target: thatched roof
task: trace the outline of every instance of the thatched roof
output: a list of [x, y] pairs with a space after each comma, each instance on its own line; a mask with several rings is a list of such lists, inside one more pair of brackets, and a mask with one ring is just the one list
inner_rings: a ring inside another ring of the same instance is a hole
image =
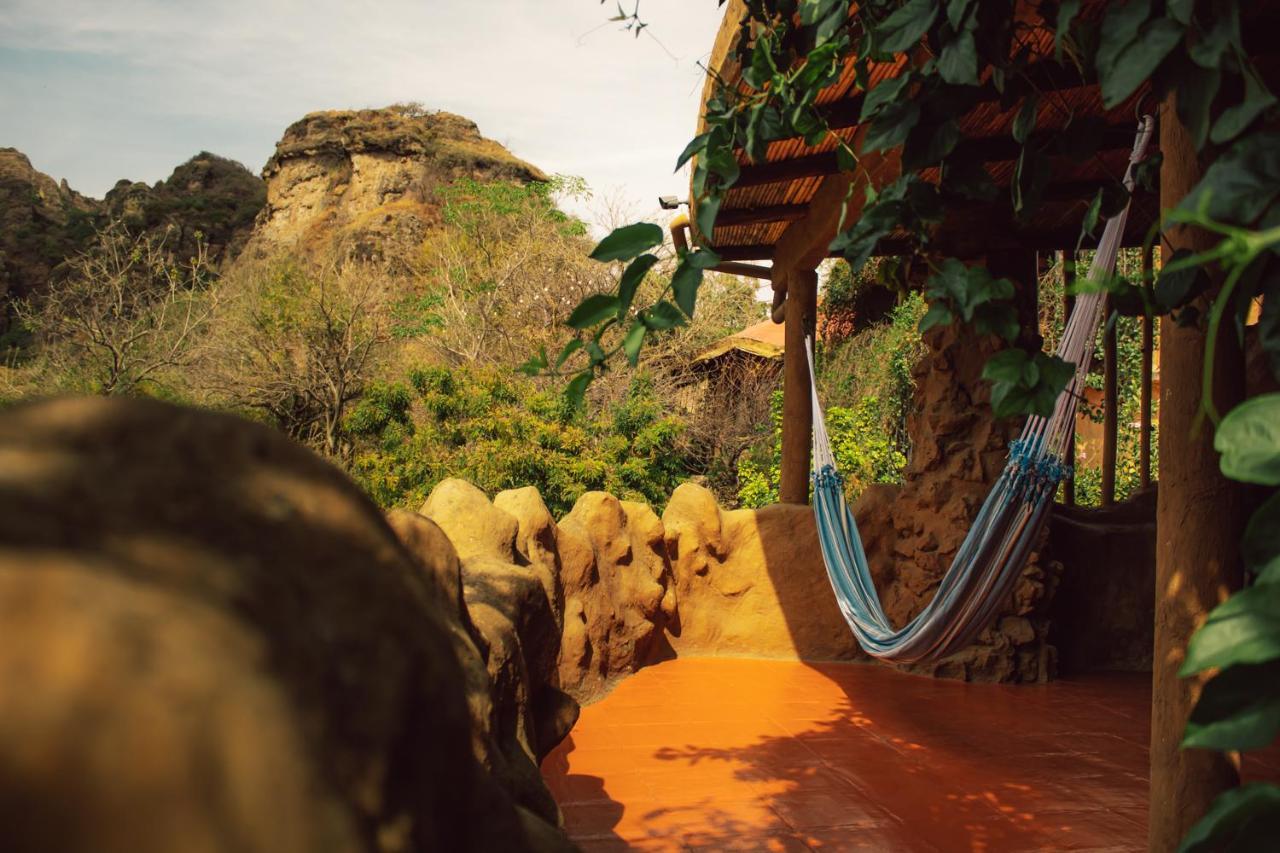
[[[938, 241], [959, 256], [1000, 248], [1074, 248], [1084, 212], [1100, 186], [1122, 177], [1136, 131], [1136, 109], [1147, 94], [1145, 87], [1114, 108], [1104, 110], [1097, 84], [1068, 61], [1055, 59], [1052, 34], [1028, 2], [1019, 9], [1031, 28], [1022, 45], [1032, 57], [1029, 74], [1042, 93], [1036, 135], [1047, 144], [1073, 119], [1100, 122], [1104, 144], [1097, 155], [1078, 161], [1059, 156], [1052, 159], [1052, 178], [1037, 213], [1028, 222], [1014, 220], [1009, 187], [1019, 149], [1010, 132], [1022, 99], [1004, 108], [994, 85], [986, 81], [980, 103], [961, 120], [962, 143], [981, 152], [990, 174], [1003, 191], [998, 201], [949, 210]], [[820, 232], [835, 230], [829, 212], [821, 222], [801, 222], [819, 200], [843, 200], [851, 176], [839, 173], [832, 139], [811, 147], [798, 138], [770, 142], [764, 163], [750, 163], [741, 152], [742, 176], [724, 199], [711, 243], [726, 260], [771, 259], [788, 230], [803, 227]], [[821, 93], [817, 101], [832, 127], [847, 141], [856, 141], [863, 94], [856, 89], [853, 65], [849, 62], [839, 80]], [[741, 70], [733, 54], [745, 5], [741, 0], [730, 0], [713, 52], [703, 102], [715, 94], [714, 78], [738, 82]], [[1136, 199], [1125, 241], [1139, 244], [1159, 210], [1154, 198]], [[901, 173], [897, 157], [891, 152], [874, 160], [871, 170], [877, 187], [891, 182]], [[874, 64], [872, 84], [897, 75], [904, 62]], [[1100, 17], [1106, 2], [1086, 0], [1082, 16]], [[891, 240], [882, 242], [880, 253], [890, 254], [899, 248]], [[850, 206], [860, 206], [862, 193], [854, 192]], [[937, 177], [935, 171], [923, 174], [926, 180]]]

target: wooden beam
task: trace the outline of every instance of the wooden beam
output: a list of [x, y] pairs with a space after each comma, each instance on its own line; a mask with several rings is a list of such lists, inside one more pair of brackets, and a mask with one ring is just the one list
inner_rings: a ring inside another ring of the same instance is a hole
[[[1142, 488], [1149, 487], [1151, 480], [1152, 401], [1154, 330], [1155, 318], [1150, 315], [1144, 315], [1141, 320], [1142, 328], [1142, 358], [1140, 383], [1140, 483]], [[1142, 259], [1143, 281], [1152, 281], [1154, 262], [1154, 248], [1143, 248]]]
[[1118, 426], [1118, 388], [1117, 333], [1116, 324], [1110, 320], [1114, 305], [1109, 295], [1104, 301], [1103, 366], [1104, 370], [1103, 407], [1104, 411], [1101, 492], [1101, 506], [1111, 506], [1115, 503]]
[[[1076, 259], [1074, 250], [1069, 252], [1061, 250], [1057, 252], [1059, 261], [1062, 290], [1064, 297], [1064, 307], [1063, 322], [1064, 330], [1074, 308], [1075, 297], [1068, 293], [1068, 288], [1075, 274]], [[1066, 464], [1074, 468], [1076, 461], [1076, 424], [1078, 405], [1073, 404], [1069, 419], [1070, 437], [1066, 453]], [[1074, 506], [1076, 502], [1074, 475], [1063, 481], [1064, 503], [1068, 506]]]
[[[1206, 680], [1204, 676], [1182, 679], [1178, 671], [1185, 659], [1188, 641], [1212, 609], [1243, 583], [1238, 550], [1245, 516], [1240, 485], [1223, 478], [1213, 446], [1213, 431], [1198, 423], [1201, 406], [1201, 379], [1207, 346], [1205, 330], [1166, 322], [1161, 327], [1161, 379], [1157, 514], [1157, 536], [1152, 700], [1149, 846], [1152, 851], [1176, 851], [1190, 827], [1203, 817], [1215, 798], [1240, 783], [1238, 757], [1206, 749], [1180, 749], [1188, 718]], [[1202, 176], [1199, 158], [1190, 134], [1177, 117], [1175, 92], [1161, 107], [1161, 207], [1175, 208]], [[1219, 335], [1212, 380], [1218, 411], [1227, 412], [1243, 398], [1244, 357], [1235, 334]], [[1198, 228], [1178, 224], [1166, 230], [1162, 246], [1166, 262], [1175, 250], [1203, 251], [1215, 245], [1219, 238]], [[1204, 313], [1217, 293], [1216, 287], [1194, 304]]]
[[782, 431], [782, 453], [779, 496], [782, 503], [808, 503], [809, 498], [812, 409], [809, 368], [806, 353], [806, 335], [812, 335], [816, 323], [817, 301], [817, 273], [814, 269], [789, 270], [786, 276], [789, 283], [785, 306], [786, 310], [784, 363], [784, 389]]
[[717, 228], [766, 222], [794, 221], [803, 217], [809, 206], [802, 204], [780, 204], [766, 206], [724, 209], [719, 212], [716, 223]]
[[[743, 166], [739, 177], [732, 189], [737, 189], [835, 174], [840, 171], [835, 151], [803, 156], [786, 160]], [[997, 136], [981, 137], [964, 140], [957, 145], [957, 151], [967, 158], [979, 159], [985, 162], [999, 162], [1015, 160], [1020, 155], [1022, 146], [1008, 134]], [[1131, 123], [1106, 127], [1098, 151], [1128, 150], [1132, 147], [1135, 130]], [[1038, 147], [1048, 146], [1062, 133], [1056, 129], [1034, 132], [1030, 138], [1031, 144]]]

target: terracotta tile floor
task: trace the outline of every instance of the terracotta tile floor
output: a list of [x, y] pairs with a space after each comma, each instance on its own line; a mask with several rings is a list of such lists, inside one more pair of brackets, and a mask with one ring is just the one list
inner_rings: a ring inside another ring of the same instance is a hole
[[[1107, 675], [1037, 686], [970, 685], [901, 675], [877, 666], [717, 659], [682, 659], [643, 669], [602, 701], [586, 708], [572, 735], [543, 762], [543, 773], [562, 808], [569, 833], [585, 851], [621, 850], [1112, 851], [1145, 850], [1148, 677]], [[1246, 766], [1253, 775], [1280, 777], [1271, 754]]]

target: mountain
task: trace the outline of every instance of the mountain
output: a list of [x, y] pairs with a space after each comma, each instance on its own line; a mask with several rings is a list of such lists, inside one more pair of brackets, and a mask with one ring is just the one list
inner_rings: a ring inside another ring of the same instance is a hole
[[176, 258], [189, 257], [195, 250], [197, 233], [202, 234], [212, 261], [217, 262], [236, 256], [246, 241], [266, 197], [266, 183], [238, 163], [204, 151], [176, 168], [170, 177], [153, 185], [121, 179], [100, 201], [84, 196], [35, 169], [26, 155], [14, 148], [0, 148], [0, 334], [7, 329], [12, 301], [37, 294], [70, 257], [88, 248], [97, 230], [111, 221], [121, 221], [133, 232], [162, 236]]
[[429, 229], [441, 221], [436, 189], [464, 178], [482, 180], [547, 181], [546, 174], [514, 156], [501, 145], [482, 136], [474, 122], [448, 112], [428, 112], [419, 107], [399, 105], [375, 110], [315, 112], [288, 127], [262, 173], [267, 183], [267, 203], [257, 221], [248, 249], [255, 256], [287, 249], [310, 253], [336, 249], [368, 257], [410, 256]]
[[[64, 180], [60, 183], [35, 169], [24, 153], [12, 148], [0, 148], [0, 308], [12, 299], [25, 297], [40, 287], [64, 258], [85, 245], [96, 227], [101, 204], [70, 189]], [[0, 310], [0, 332], [5, 329], [6, 311]]]

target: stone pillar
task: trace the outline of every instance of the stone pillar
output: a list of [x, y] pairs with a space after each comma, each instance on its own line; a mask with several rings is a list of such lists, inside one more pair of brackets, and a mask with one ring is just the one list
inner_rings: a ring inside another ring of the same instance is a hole
[[[1190, 638], [1211, 610], [1242, 583], [1238, 549], [1244, 519], [1240, 488], [1221, 476], [1211, 424], [1205, 423], [1197, 433], [1193, 425], [1201, 402], [1201, 377], [1206, 347], [1205, 330], [1161, 323], [1161, 371], [1153, 687], [1151, 737], [1150, 850], [1157, 853], [1176, 850], [1188, 829], [1204, 815], [1214, 797], [1239, 783], [1238, 759], [1208, 750], [1179, 750], [1185, 726], [1203, 684], [1203, 678], [1182, 679], [1177, 676]], [[1161, 109], [1160, 148], [1164, 156], [1161, 172], [1161, 208], [1174, 208], [1200, 178], [1201, 166], [1186, 128], [1177, 119], [1172, 94]], [[1243, 357], [1233, 334], [1219, 335], [1214, 386], [1218, 411], [1226, 412], [1243, 397]], [[1166, 260], [1175, 249], [1202, 250], [1216, 242], [1212, 234], [1184, 226], [1170, 228], [1163, 245]]]
[[808, 503], [809, 496], [812, 408], [808, 362], [805, 353], [805, 335], [813, 333], [816, 324], [817, 274], [815, 270], [797, 270], [788, 273], [785, 331], [783, 430], [779, 497], [782, 503]]

